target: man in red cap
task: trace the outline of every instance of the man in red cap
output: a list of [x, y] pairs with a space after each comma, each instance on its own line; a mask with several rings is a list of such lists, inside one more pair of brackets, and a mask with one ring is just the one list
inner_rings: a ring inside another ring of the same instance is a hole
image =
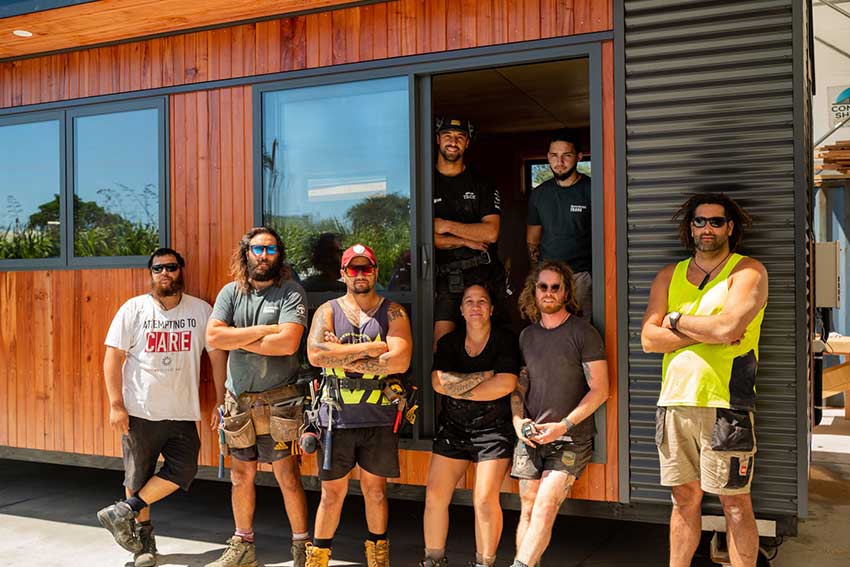
[[333, 540], [348, 487], [348, 475], [356, 465], [360, 465], [360, 486], [364, 497], [368, 534], [365, 550], [368, 567], [389, 567], [389, 543], [386, 536], [388, 512], [386, 498], [386, 479], [399, 476], [397, 420], [404, 391], [400, 376], [407, 371], [411, 360], [412, 340], [409, 318], [401, 305], [384, 299], [375, 292], [378, 270], [375, 253], [366, 245], [356, 244], [342, 253], [341, 272], [347, 291], [343, 297], [322, 304], [315, 313], [307, 343], [308, 356], [311, 364], [322, 368], [324, 378], [319, 416], [324, 447], [318, 453], [319, 476], [322, 482], [322, 496], [317, 512], [313, 542], [307, 547], [307, 567], [328, 567]]

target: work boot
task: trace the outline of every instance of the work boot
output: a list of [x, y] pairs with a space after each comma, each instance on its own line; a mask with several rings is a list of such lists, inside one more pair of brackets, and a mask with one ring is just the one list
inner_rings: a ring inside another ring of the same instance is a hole
[[418, 565], [418, 567], [448, 567], [448, 562], [447, 557], [443, 557], [439, 559], [424, 558]]
[[312, 543], [308, 542], [305, 547], [306, 557], [306, 567], [328, 567], [331, 556], [332, 548], [325, 548], [315, 547]]
[[126, 502], [120, 501], [112, 505], [106, 507], [97, 512], [97, 517], [103, 527], [110, 531], [118, 545], [131, 552], [136, 553], [142, 551], [142, 543], [138, 537], [136, 532], [135, 519], [137, 515]]
[[297, 541], [292, 541], [291, 548], [291, 553], [293, 561], [293, 567], [306, 567], [306, 548], [309, 540], [299, 540]]
[[365, 543], [365, 552], [367, 563], [367, 567], [389, 567], [389, 541], [386, 539], [375, 542], [368, 540]]
[[228, 546], [219, 559], [206, 565], [205, 567], [257, 567], [257, 563], [254, 543], [245, 542], [241, 537], [235, 535], [227, 540]]
[[157, 563], [157, 552], [154, 533], [154, 529], [152, 525], [138, 525], [138, 536], [142, 544], [142, 550], [134, 554], [134, 567], [155, 567]]

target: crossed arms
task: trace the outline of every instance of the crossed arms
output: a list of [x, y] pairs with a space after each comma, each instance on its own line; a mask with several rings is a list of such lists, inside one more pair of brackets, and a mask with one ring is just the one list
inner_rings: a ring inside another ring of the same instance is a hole
[[324, 368], [341, 368], [346, 371], [368, 374], [398, 374], [408, 371], [412, 353], [412, 338], [409, 320], [402, 306], [393, 302], [388, 309], [389, 328], [386, 340], [353, 344], [339, 344], [334, 333], [332, 307], [327, 301], [315, 313], [307, 342], [308, 359], [313, 366]]
[[642, 323], [641, 342], [645, 353], [668, 353], [697, 343], [714, 344], [730, 344], [741, 340], [747, 327], [766, 303], [768, 295], [768, 283], [767, 272], [761, 263], [751, 258], [744, 258], [732, 271], [729, 278], [729, 292], [722, 310], [714, 315], [681, 315], [675, 331], [671, 329], [668, 314], [668, 290], [676, 264], [665, 267], [656, 277], [651, 287], [649, 301]]
[[516, 388], [518, 378], [516, 374], [508, 373], [495, 373], [491, 370], [468, 373], [434, 370], [432, 374], [432, 385], [436, 392], [453, 398], [480, 401], [493, 401], [508, 395]]
[[256, 325], [248, 327], [230, 327], [223, 321], [211, 318], [207, 327], [207, 343], [213, 348], [228, 351], [240, 349], [257, 354], [272, 356], [287, 356], [295, 354], [299, 348], [304, 329], [303, 325], [296, 323], [285, 323], [266, 325]]
[[438, 249], [452, 249], [465, 247], [475, 250], [486, 251], [490, 243], [494, 243], [498, 240], [500, 225], [500, 216], [496, 214], [483, 216], [480, 223], [462, 223], [438, 218], [434, 218], [434, 246]]

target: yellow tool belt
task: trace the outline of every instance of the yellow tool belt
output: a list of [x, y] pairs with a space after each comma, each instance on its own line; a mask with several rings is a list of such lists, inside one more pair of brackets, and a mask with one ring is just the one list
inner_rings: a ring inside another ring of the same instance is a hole
[[224, 402], [224, 430], [226, 443], [230, 449], [250, 447], [256, 443], [256, 436], [270, 434], [276, 442], [290, 442], [297, 439], [299, 429], [303, 422], [303, 403], [293, 403], [296, 398], [303, 397], [301, 388], [295, 385], [288, 385], [263, 392], [246, 392], [236, 398], [227, 390]]

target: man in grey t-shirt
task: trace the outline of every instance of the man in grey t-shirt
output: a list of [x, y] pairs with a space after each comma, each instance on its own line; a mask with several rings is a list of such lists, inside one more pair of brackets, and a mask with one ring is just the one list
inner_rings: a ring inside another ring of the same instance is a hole
[[236, 530], [222, 556], [206, 567], [234, 567], [256, 564], [253, 523], [255, 504], [255, 478], [258, 461], [269, 462], [283, 494], [285, 506], [292, 532], [292, 553], [295, 566], [303, 567], [308, 534], [306, 501], [294, 446], [298, 439], [285, 439], [270, 426], [270, 413], [275, 405], [297, 399], [299, 392], [295, 384], [299, 364], [298, 352], [307, 322], [307, 305], [304, 290], [291, 280], [281, 239], [274, 230], [258, 226], [243, 236], [234, 255], [231, 270], [236, 280], [226, 285], [218, 295], [207, 329], [207, 343], [215, 348], [229, 351], [225, 397], [223, 401], [225, 437], [231, 456], [232, 505]]
[[539, 265], [528, 278], [519, 300], [520, 312], [533, 323], [522, 331], [519, 344], [526, 364], [520, 375], [518, 389], [510, 396], [514, 427], [518, 438], [511, 475], [520, 479], [521, 515], [517, 530], [517, 549], [513, 567], [526, 567], [537, 564], [549, 543], [552, 527], [559, 508], [592, 456], [593, 414], [608, 398], [608, 377], [604, 346], [599, 333], [587, 321], [575, 316], [578, 310], [571, 269], [562, 261], [546, 261]]

